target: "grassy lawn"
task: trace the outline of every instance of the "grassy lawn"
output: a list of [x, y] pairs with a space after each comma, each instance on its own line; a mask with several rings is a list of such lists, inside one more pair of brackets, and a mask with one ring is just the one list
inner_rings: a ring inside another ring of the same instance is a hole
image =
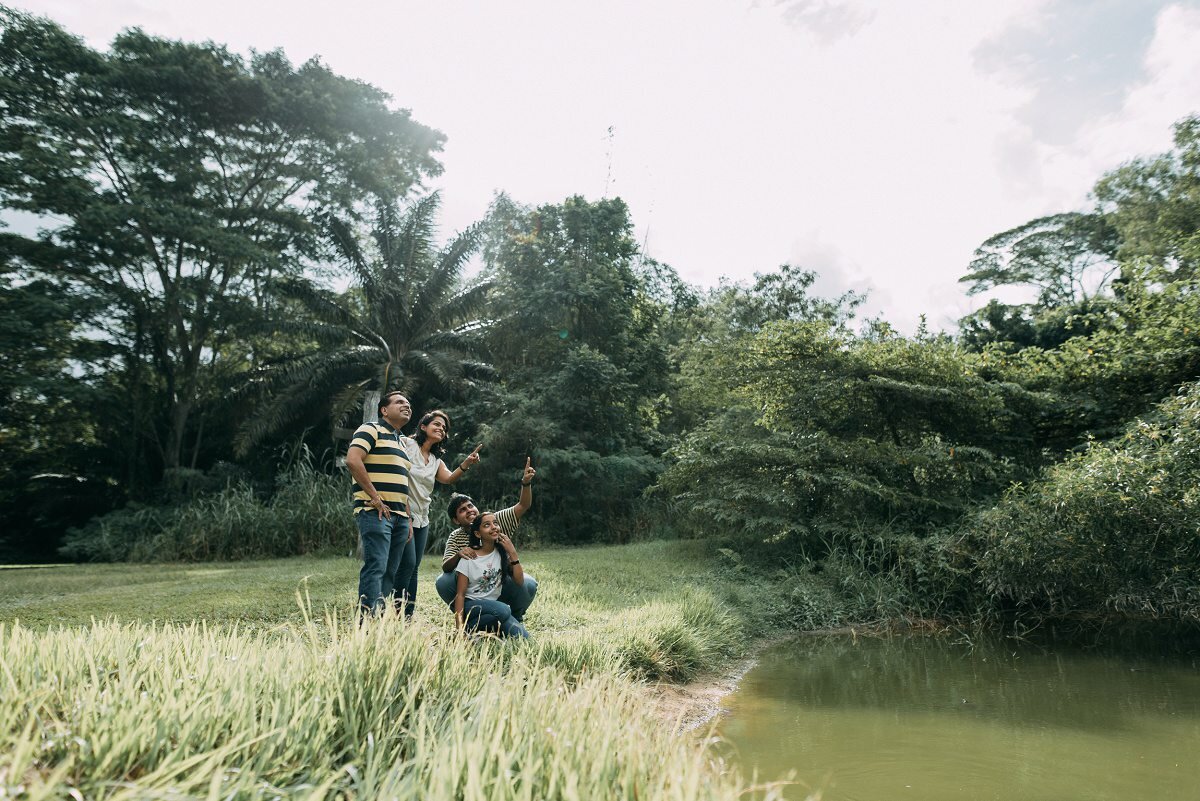
[[[359, 563], [350, 557], [303, 557], [230, 563], [70, 565], [7, 570], [0, 581], [0, 621], [19, 621], [24, 626], [79, 625], [111, 619], [120, 622], [177, 622], [240, 623], [254, 627], [303, 622], [303, 614], [296, 593], [306, 592], [316, 615], [332, 609], [346, 615], [353, 608]], [[716, 572], [706, 543], [695, 541], [661, 541], [622, 546], [523, 550], [522, 562], [540, 584], [537, 599], [526, 620], [532, 630], [549, 632], [600, 625], [623, 613], [659, 603], [673, 603], [700, 589], [754, 623], [753, 596], [739, 579]], [[422, 562], [417, 614], [430, 622], [450, 615], [437, 598], [432, 585], [440, 567], [440, 557], [428, 554]]]
[[271, 625], [301, 618], [295, 591], [306, 584], [315, 603], [343, 604], [349, 607], [354, 598], [358, 565], [348, 557], [299, 558], [238, 562], [237, 563], [72, 565], [6, 571], [0, 581], [0, 620], [19, 620], [23, 625], [38, 627], [54, 624], [77, 625], [110, 618], [125, 622], [146, 621], [188, 621], [199, 619], [220, 623], [237, 621]]
[[717, 568], [705, 543], [677, 541], [576, 549], [525, 549], [521, 560], [539, 581], [539, 595], [525, 620], [534, 638], [531, 642], [466, 639], [454, 633], [451, 614], [433, 596], [436, 556], [424, 565], [417, 623], [385, 619], [360, 628], [351, 622], [358, 565], [350, 558], [303, 558], [230, 564], [65, 566], [4, 570], [0, 590], [0, 797], [56, 798], [553, 799], [705, 799], [738, 797], [747, 785], [737, 772], [719, 761], [702, 741], [676, 735], [654, 716], [636, 685], [641, 680], [685, 680], [734, 656], [761, 630], [767, 586]]

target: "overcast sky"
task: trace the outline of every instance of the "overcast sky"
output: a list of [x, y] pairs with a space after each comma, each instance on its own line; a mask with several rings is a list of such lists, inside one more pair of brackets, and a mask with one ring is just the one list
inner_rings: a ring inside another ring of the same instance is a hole
[[867, 309], [910, 331], [924, 312], [933, 328], [947, 328], [982, 301], [968, 298], [958, 282], [977, 244], [992, 234], [1046, 213], [1087, 207], [1089, 190], [1102, 173], [1132, 158], [1169, 149], [1172, 122], [1200, 110], [1200, 0], [662, 0], [424, 1], [209, 0], [191, 3], [126, 0], [8, 0], [18, 7], [49, 16], [100, 48], [126, 26], [184, 40], [214, 40], [241, 52], [282, 48], [295, 63], [319, 55], [334, 71], [383, 87], [420, 122], [445, 132], [442, 223], [448, 234], [480, 218], [497, 190], [527, 204], [558, 202], [570, 195], [624, 197], [649, 255], [671, 264], [689, 282], [711, 287], [723, 276], [740, 281], [788, 262], [818, 271], [821, 292], [869, 291]]

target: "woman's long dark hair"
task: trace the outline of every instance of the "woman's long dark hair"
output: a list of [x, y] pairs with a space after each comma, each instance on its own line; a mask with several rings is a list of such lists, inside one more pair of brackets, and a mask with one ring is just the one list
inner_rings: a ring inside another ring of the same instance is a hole
[[[479, 535], [479, 530], [483, 519], [485, 515], [490, 515], [494, 517], [496, 513], [491, 511], [486, 511], [478, 514], [470, 525], [468, 540], [468, 545], [474, 549], [479, 549], [482, 545], [482, 541]], [[506, 548], [496, 545], [496, 550], [500, 552], [501, 568], [502, 575], [512, 578], [513, 574]]]
[[428, 438], [422, 427], [428, 424], [438, 417], [443, 419], [446, 431], [442, 441], [431, 447], [431, 453], [438, 458], [443, 457], [446, 453], [445, 443], [449, 435], [450, 419], [444, 411], [436, 409], [424, 414], [420, 420], [412, 438], [421, 447]]

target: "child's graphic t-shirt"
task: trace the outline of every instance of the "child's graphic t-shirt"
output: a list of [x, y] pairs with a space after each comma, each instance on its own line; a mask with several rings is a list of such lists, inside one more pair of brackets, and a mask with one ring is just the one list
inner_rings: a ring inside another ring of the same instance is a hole
[[498, 549], [485, 556], [478, 556], [475, 560], [461, 559], [454, 572], [465, 575], [468, 579], [468, 585], [464, 597], [478, 600], [485, 599], [495, 600], [499, 598], [501, 591], [501, 557]]

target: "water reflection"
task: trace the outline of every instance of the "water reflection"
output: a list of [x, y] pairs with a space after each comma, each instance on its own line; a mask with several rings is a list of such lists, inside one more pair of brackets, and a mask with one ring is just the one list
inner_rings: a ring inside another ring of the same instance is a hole
[[1137, 659], [1062, 649], [1013, 648], [999, 643], [969, 647], [939, 638], [854, 639], [842, 638], [802, 638], [768, 652], [729, 703], [731, 713], [721, 731], [746, 767], [768, 781], [793, 769], [807, 786], [823, 788], [825, 799], [947, 798], [1060, 799], [1155, 798], [1200, 799], [1200, 674], [1191, 660]]

